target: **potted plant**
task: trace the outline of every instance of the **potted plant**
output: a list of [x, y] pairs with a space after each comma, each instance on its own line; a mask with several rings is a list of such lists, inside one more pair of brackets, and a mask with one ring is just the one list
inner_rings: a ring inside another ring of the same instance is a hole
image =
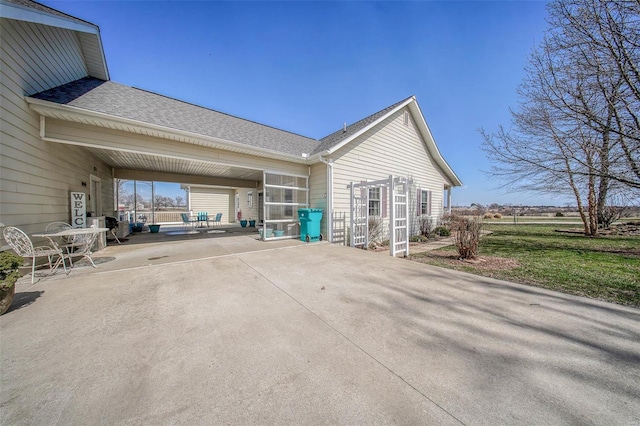
[[247, 225], [247, 220], [242, 219], [241, 221], [240, 219], [240, 224], [242, 227], [246, 227]]
[[251, 218], [249, 218], [249, 227], [255, 227], [255, 223], [256, 221]]
[[11, 252], [6, 251], [4, 252], [0, 252], [0, 315], [4, 314], [10, 307], [15, 293], [15, 284], [20, 276], [20, 273], [18, 269], [23, 263], [23, 258]]

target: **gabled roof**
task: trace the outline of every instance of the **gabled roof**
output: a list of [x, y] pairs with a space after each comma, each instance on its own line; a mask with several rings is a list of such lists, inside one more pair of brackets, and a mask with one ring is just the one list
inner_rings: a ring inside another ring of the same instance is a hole
[[109, 80], [109, 74], [103, 49], [99, 27], [96, 25], [30, 0], [0, 0], [0, 17], [20, 21], [60, 28], [76, 32], [84, 58], [85, 63], [89, 75], [100, 79]]
[[[200, 138], [212, 141], [217, 146], [256, 154], [299, 162], [317, 162], [360, 136], [403, 108], [408, 108], [431, 156], [454, 186], [461, 186], [461, 182], [440, 154], [414, 96], [400, 101], [319, 140], [303, 136], [143, 90], [94, 78], [85, 78], [33, 95], [27, 99], [39, 113], [46, 115], [49, 108], [66, 111], [69, 115], [91, 115], [107, 122], [119, 119], [143, 127], [148, 126], [160, 131], [189, 137], [180, 141]], [[57, 113], [50, 113], [55, 118]]]
[[318, 157], [322, 155], [330, 155], [357, 138], [403, 108], [408, 108], [412, 115], [418, 131], [422, 137], [428, 151], [435, 162], [450, 181], [453, 186], [462, 186], [461, 181], [445, 160], [439, 151], [417, 102], [414, 95], [373, 114], [322, 139], [313, 154]]
[[391, 112], [400, 106], [406, 103], [414, 97], [410, 97], [390, 106], [341, 129], [321, 139], [317, 148], [315, 149], [314, 154], [329, 151], [335, 151], [339, 147], [344, 145], [344, 142], [350, 140], [362, 133], [362, 129], [366, 129], [375, 124], [382, 118], [386, 117]]
[[314, 139], [281, 130], [237, 117], [150, 92], [109, 81], [104, 81], [93, 78], [85, 78], [34, 95], [30, 98], [43, 100], [75, 108], [78, 111], [90, 111], [124, 119], [217, 139], [221, 142], [247, 145], [251, 147], [302, 158], [301, 153], [311, 153], [318, 142]]

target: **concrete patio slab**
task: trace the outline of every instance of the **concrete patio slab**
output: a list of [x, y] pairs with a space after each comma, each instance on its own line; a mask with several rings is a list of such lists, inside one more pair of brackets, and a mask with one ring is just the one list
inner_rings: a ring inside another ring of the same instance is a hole
[[201, 424], [205, 423], [246, 424], [541, 424], [634, 424], [640, 421], [640, 310], [479, 277], [326, 243], [306, 244], [289, 239], [264, 244], [250, 235], [131, 246], [110, 246], [95, 256], [103, 259], [98, 268], [78, 267], [67, 278], [60, 274], [32, 284], [21, 281], [13, 308], [0, 318], [2, 375], [0, 379], [0, 424]]

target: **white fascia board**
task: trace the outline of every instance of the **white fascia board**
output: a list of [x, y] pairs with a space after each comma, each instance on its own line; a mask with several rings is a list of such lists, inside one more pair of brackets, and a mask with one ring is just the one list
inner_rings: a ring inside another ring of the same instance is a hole
[[82, 122], [81, 118], [91, 118], [99, 122], [106, 124], [115, 123], [143, 129], [153, 130], [164, 135], [169, 139], [173, 136], [190, 139], [194, 139], [227, 146], [230, 148], [241, 149], [248, 154], [262, 155], [268, 157], [303, 164], [307, 164], [309, 159], [276, 151], [252, 146], [240, 143], [213, 137], [144, 122], [124, 118], [71, 106], [29, 97], [24, 98], [29, 104], [31, 109], [44, 116], [59, 119], [54, 113], [58, 112], [79, 118], [78, 122]]
[[[398, 111], [403, 108], [410, 103], [415, 101], [415, 97], [411, 97], [401, 104], [378, 119], [358, 131], [338, 144], [332, 147], [325, 151], [324, 155], [329, 155], [335, 152], [352, 141], [372, 128], [376, 126], [390, 116]], [[318, 156], [322, 154], [316, 154]]]
[[107, 63], [103, 45], [102, 42], [101, 36], [102, 35], [98, 34], [98, 39], [99, 47], [103, 64], [104, 64], [104, 70], [106, 78], [106, 80], [110, 80], [110, 76]]
[[412, 114], [420, 130], [429, 150], [437, 164], [441, 167], [444, 172], [449, 178], [453, 186], [462, 186], [462, 182], [448, 164], [440, 152], [427, 124], [423, 114], [417, 102], [414, 97], [413, 101], [417, 113]]
[[98, 27], [89, 23], [82, 23], [72, 19], [37, 10], [17, 4], [5, 2], [0, 0], [0, 17], [50, 26], [76, 31], [99, 35]]

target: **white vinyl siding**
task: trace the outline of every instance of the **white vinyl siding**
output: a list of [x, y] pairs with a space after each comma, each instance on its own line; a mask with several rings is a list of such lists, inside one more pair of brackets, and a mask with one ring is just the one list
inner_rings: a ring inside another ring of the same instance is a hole
[[190, 191], [191, 203], [191, 207], [193, 214], [200, 212], [207, 212], [210, 219], [214, 219], [217, 213], [223, 213], [221, 223], [228, 223], [234, 220], [234, 215], [235, 191], [230, 189], [226, 189], [199, 187], [192, 186]]
[[318, 163], [311, 166], [311, 174], [309, 180], [309, 206], [312, 208], [318, 208], [323, 209], [323, 216], [321, 222], [321, 232], [325, 237], [329, 234], [326, 232], [327, 218], [330, 213], [327, 209], [327, 166], [322, 163]]
[[3, 78], [10, 78], [14, 84], [19, 85], [21, 95], [31, 95], [85, 77], [88, 73], [84, 63], [80, 45], [76, 33], [72, 31], [25, 22], [1, 18], [2, 40], [2, 52]]
[[417, 203], [416, 188], [421, 188], [432, 192], [431, 203], [432, 201], [431, 215], [435, 220], [442, 215], [443, 191], [446, 180], [436, 163], [431, 159], [424, 142], [417, 130], [411, 118], [405, 126], [405, 108], [392, 115], [375, 127], [349, 143], [334, 154], [334, 210], [346, 212], [348, 217], [350, 197], [347, 185], [351, 182], [358, 182], [385, 179], [392, 175], [399, 177], [409, 177], [413, 179], [413, 186], [409, 192], [410, 199], [409, 214], [411, 233], [413, 236], [419, 231], [416, 219]]
[[78, 43], [74, 32], [1, 18], [0, 20], [2, 43], [0, 43], [0, 113], [2, 120], [0, 139], [0, 221], [6, 225], [19, 226], [28, 233], [43, 230], [47, 223], [55, 221], [70, 222], [69, 194], [73, 191], [89, 193], [89, 186], [83, 187], [80, 182], [89, 182], [91, 173], [102, 180], [102, 213], [113, 215], [113, 188], [110, 168], [100, 160], [82, 148], [45, 142], [39, 138], [40, 123], [38, 114], [30, 109], [24, 99], [25, 95], [48, 89], [87, 76], [80, 54]]

